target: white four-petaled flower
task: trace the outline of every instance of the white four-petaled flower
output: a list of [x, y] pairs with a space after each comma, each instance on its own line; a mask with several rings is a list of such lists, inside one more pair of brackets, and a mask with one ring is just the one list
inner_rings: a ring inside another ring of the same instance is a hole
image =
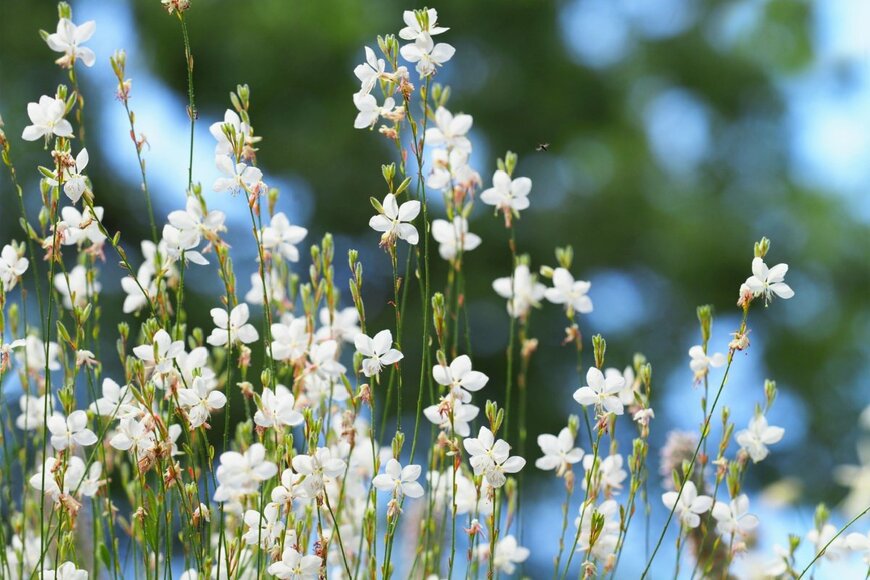
[[210, 311], [215, 326], [207, 340], [211, 346], [226, 346], [230, 341], [249, 344], [258, 340], [259, 336], [255, 327], [247, 321], [250, 315], [247, 303], [240, 303], [231, 310], [228, 316], [226, 309], [214, 308]]
[[532, 307], [538, 307], [546, 292], [546, 287], [538, 281], [535, 276], [531, 274], [529, 267], [525, 264], [521, 264], [516, 267], [513, 277], [504, 277], [496, 279], [493, 283], [493, 289], [502, 297], [508, 299], [507, 310], [510, 315], [517, 318], [524, 318], [530, 311]]
[[365, 357], [362, 362], [362, 366], [363, 372], [368, 378], [379, 374], [384, 366], [394, 364], [403, 358], [403, 354], [399, 350], [392, 348], [393, 340], [392, 335], [390, 330], [386, 329], [377, 333], [373, 338], [361, 333], [356, 336], [354, 340], [357, 351]]
[[296, 245], [302, 242], [308, 233], [308, 229], [295, 225], [291, 225], [286, 215], [282, 212], [278, 212], [271, 218], [270, 225], [262, 229], [262, 243], [264, 248], [270, 250], [275, 250], [288, 260], [296, 263], [299, 259], [299, 252]]
[[599, 369], [592, 367], [588, 369], [586, 377], [587, 385], [580, 388], [573, 395], [574, 399], [583, 406], [595, 405], [597, 409], [620, 416], [624, 411], [623, 403], [618, 395], [625, 385], [625, 379], [617, 373], [606, 377]]
[[437, 67], [441, 66], [446, 62], [451, 59], [455, 52], [455, 48], [447, 43], [441, 43], [435, 44], [432, 39], [428, 34], [420, 34], [412, 44], [407, 44], [401, 47], [400, 52], [401, 56], [409, 62], [416, 63], [416, 70], [421, 78], [434, 74]]
[[184, 345], [183, 341], [173, 341], [168, 333], [164, 329], [160, 329], [154, 334], [151, 344], [145, 344], [134, 347], [133, 353], [148, 366], [153, 366], [156, 373], [164, 373], [170, 371], [173, 365], [173, 360], [180, 354], [184, 352]]
[[35, 141], [43, 137], [47, 138], [53, 135], [60, 137], [73, 137], [72, 125], [64, 117], [66, 110], [66, 105], [63, 100], [43, 95], [38, 102], [28, 103], [27, 108], [28, 115], [32, 124], [24, 128], [22, 139], [29, 141]]
[[54, 448], [58, 450], [63, 450], [69, 448], [73, 448], [77, 445], [86, 446], [90, 446], [97, 442], [97, 437], [94, 432], [87, 428], [87, 415], [85, 411], [78, 410], [73, 412], [66, 418], [60, 415], [54, 415], [48, 418], [47, 425], [48, 429], [51, 433], [51, 443]]
[[545, 296], [551, 303], [564, 305], [570, 312], [577, 312], [585, 314], [592, 312], [593, 308], [592, 302], [588, 295], [591, 283], [587, 281], [575, 281], [573, 277], [567, 269], [560, 267], [554, 270], [552, 279], [553, 287], [546, 289]]
[[766, 417], [760, 414], [753, 417], [749, 423], [748, 428], [737, 432], [735, 438], [740, 447], [747, 452], [754, 463], [761, 461], [769, 454], [768, 446], [779, 442], [782, 438], [784, 434], [784, 429], [780, 427], [769, 426]]
[[454, 259], [461, 253], [473, 250], [481, 244], [481, 238], [475, 234], [469, 232], [468, 220], [461, 216], [455, 216], [451, 222], [441, 219], [433, 220], [431, 231], [433, 239], [439, 243], [439, 253], [442, 258], [449, 261]]
[[372, 217], [369, 222], [370, 227], [376, 231], [382, 232], [382, 244], [389, 245], [394, 244], [397, 238], [407, 241], [410, 245], [416, 245], [420, 239], [417, 229], [411, 222], [418, 216], [421, 206], [420, 201], [412, 200], [402, 203], [400, 207], [394, 194], [390, 193], [384, 199], [382, 206], [383, 212]]
[[752, 264], [752, 269], [753, 275], [746, 280], [745, 284], [754, 296], [763, 296], [765, 304], [769, 302], [773, 294], [783, 299], [788, 299], [794, 296], [794, 292], [791, 287], [784, 283], [784, 277], [788, 270], [788, 265], [784, 263], [778, 264], [769, 269], [761, 257], [754, 257]]
[[470, 393], [481, 390], [487, 383], [489, 379], [484, 373], [472, 370], [472, 361], [467, 355], [460, 355], [453, 360], [449, 366], [439, 364], [433, 367], [433, 378], [440, 385], [449, 387], [452, 395], [464, 403], [470, 402], [471, 398]]
[[0, 252], [0, 282], [5, 292], [11, 291], [28, 268], [29, 263], [28, 259], [21, 255], [12, 245], [6, 244]]
[[742, 535], [746, 535], [758, 525], [759, 521], [755, 515], [748, 513], [749, 505], [749, 499], [747, 495], [741, 494], [728, 503], [716, 501], [712, 509], [712, 515], [717, 521], [716, 529], [720, 534], [732, 536], [737, 534]]
[[720, 353], [715, 353], [709, 356], [701, 345], [696, 345], [691, 347], [688, 353], [691, 358], [690, 367], [694, 374], [696, 382], [702, 380], [708, 373], [710, 368], [717, 368], [723, 366], [727, 361], [726, 357]]
[[261, 396], [259, 408], [254, 417], [255, 424], [263, 428], [287, 426], [292, 427], [303, 423], [303, 415], [295, 409], [295, 398], [288, 388], [283, 385], [278, 384], [274, 391], [266, 386]]
[[392, 492], [399, 496], [406, 496], [413, 499], [421, 497], [424, 493], [423, 487], [417, 480], [421, 473], [421, 467], [418, 465], [408, 465], [403, 468], [396, 459], [392, 458], [387, 461], [384, 472], [374, 477], [372, 481], [372, 485], [381, 491]]
[[710, 510], [713, 505], [713, 499], [707, 495], [698, 495], [696, 485], [691, 480], [684, 483], [681, 494], [676, 491], [665, 492], [662, 496], [662, 501], [667, 508], [672, 509], [679, 519], [682, 525], [688, 528], [697, 528], [700, 524], [700, 515]]
[[52, 51], [65, 53], [55, 62], [65, 68], [71, 68], [76, 60], [80, 60], [85, 66], [90, 67], [94, 64], [96, 57], [92, 49], [80, 46], [92, 37], [96, 28], [96, 24], [94, 20], [87, 21], [77, 26], [67, 18], [60, 18], [55, 33], [49, 34], [45, 37], [46, 43]]
[[504, 171], [500, 169], [493, 174], [493, 187], [485, 190], [481, 193], [480, 198], [485, 204], [494, 206], [499, 211], [507, 213], [518, 212], [528, 208], [530, 204], [528, 197], [533, 182], [527, 177], [520, 177], [513, 179]]
[[558, 436], [547, 434], [538, 435], [537, 442], [545, 456], [536, 459], [535, 466], [543, 470], [556, 470], [557, 476], [560, 476], [570, 469], [572, 465], [580, 461], [583, 457], [584, 453], [582, 449], [574, 447], [575, 437], [569, 428], [565, 427], [560, 432]]

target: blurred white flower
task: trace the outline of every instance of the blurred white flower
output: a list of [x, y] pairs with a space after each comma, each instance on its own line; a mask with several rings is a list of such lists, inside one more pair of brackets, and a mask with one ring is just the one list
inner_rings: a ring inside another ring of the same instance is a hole
[[705, 495], [698, 495], [696, 487], [694, 483], [690, 481], [686, 481], [683, 486], [681, 495], [676, 491], [665, 492], [662, 496], [662, 501], [667, 508], [672, 509], [679, 519], [682, 525], [688, 528], [697, 528], [700, 524], [700, 515], [710, 510], [713, 504], [713, 499]]
[[66, 18], [60, 18], [55, 33], [49, 34], [45, 37], [46, 43], [51, 50], [65, 54], [55, 62], [65, 68], [71, 68], [78, 59], [86, 66], [90, 68], [94, 64], [96, 57], [92, 49], [80, 46], [92, 37], [96, 28], [96, 24], [94, 20], [87, 21], [77, 26], [70, 20]]
[[780, 441], [784, 434], [784, 429], [780, 427], [769, 426], [766, 417], [760, 414], [755, 416], [750, 420], [748, 428], [737, 432], [734, 438], [740, 447], [748, 453], [755, 464], [767, 457], [769, 451], [767, 446], [774, 444]]

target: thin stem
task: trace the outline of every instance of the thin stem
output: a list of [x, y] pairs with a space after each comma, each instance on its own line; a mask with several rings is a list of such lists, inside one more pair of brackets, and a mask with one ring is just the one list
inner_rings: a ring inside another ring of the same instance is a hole
[[810, 569], [821, 556], [824, 555], [828, 547], [843, 533], [853, 524], [859, 519], [870, 512], [870, 504], [868, 507], [854, 517], [834, 534], [831, 538], [818, 552], [813, 559], [803, 570], [796, 580], [800, 580]]
[[[722, 380], [718, 389], [709, 413], [706, 418], [701, 436], [692, 456], [691, 460], [686, 471], [683, 483], [688, 480], [694, 467], [696, 460], [704, 441], [709, 433], [709, 427], [712, 416], [715, 411], [717, 404], [727, 382], [731, 366], [733, 362], [735, 351], [731, 350], [729, 353], [727, 363]], [[654, 559], [661, 545], [680, 499], [685, 486], [681, 485], [673, 507], [671, 508], [670, 512], [653, 551], [649, 559], [640, 580], [642, 580], [647, 577], [651, 568]], [[748, 307], [744, 309], [743, 317], [738, 334], [745, 332], [748, 313]]]

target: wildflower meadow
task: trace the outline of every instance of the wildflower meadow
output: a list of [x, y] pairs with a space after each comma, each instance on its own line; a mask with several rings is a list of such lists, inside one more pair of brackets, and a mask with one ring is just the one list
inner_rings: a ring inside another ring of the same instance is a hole
[[[257, 89], [239, 79], [214, 121], [205, 121], [197, 88], [210, 81], [196, 66], [197, 44], [187, 25], [210, 5], [196, 0], [148, 0], [178, 40], [187, 121], [182, 124], [185, 178], [174, 184], [171, 212], [160, 212], [151, 185], [161, 172], [138, 112], [156, 113], [137, 92], [136, 70], [124, 49], [101, 55], [91, 47], [108, 23], [81, 19], [65, 1], [44, 27], [38, 92], [26, 102], [0, 101], [1, 113], [26, 119], [21, 131], [0, 124], [3, 188], [12, 190], [2, 210], [16, 225], [0, 242], [0, 578], [60, 580], [106, 579], [531, 578], [823, 578], [834, 562], [847, 562], [858, 578], [870, 573], [866, 468], [854, 467], [855, 495], [848, 511], [821, 503], [799, 530], [770, 525], [772, 508], [759, 509], [754, 478], [793, 435], [774, 416], [782, 389], [774, 375], [748, 382], [742, 407], [725, 404], [735, 370], [757, 356], [757, 342], [775, 343], [783, 334], [809, 332], [798, 323], [766, 336], [765, 319], [789, 317], [785, 306], [805, 291], [788, 269], [798, 259], [790, 246], [758, 235], [728, 249], [742, 273], [726, 281], [728, 300], [713, 304], [700, 292], [686, 305], [694, 345], [665, 344], [682, 361], [680, 402], [659, 395], [665, 378], [639, 338], [610, 338], [589, 319], [601, 310], [585, 265], [596, 244], [572, 248], [563, 229], [525, 230], [543, 179], [511, 150], [490, 152], [482, 163], [473, 134], [475, 112], [454, 108], [452, 95], [473, 80], [448, 72], [464, 46], [451, 44], [451, 34], [475, 23], [448, 20], [434, 8], [397, 11], [391, 29], [346, 54], [358, 64], [310, 81], [329, 85], [334, 74], [357, 88], [340, 96], [347, 105], [340, 130], [360, 133], [383, 160], [368, 170], [380, 180], [379, 191], [344, 191], [340, 212], [368, 231], [355, 247], [329, 233], [315, 236], [282, 205], [292, 194], [270, 181], [261, 153], [274, 146], [263, 136]], [[137, 188], [102, 187], [90, 178], [96, 137], [84, 120], [101, 114], [81, 76], [94, 67], [110, 71], [113, 110], [126, 120], [116, 154], [135, 159]], [[479, 323], [475, 294], [480, 288], [499, 300], [498, 327]], [[123, 195], [140, 209], [120, 220], [105, 220], [104, 199]], [[693, 429], [665, 429], [661, 417], [666, 405], [675, 405]], [[498, 376], [474, 354], [480, 341], [496, 345]], [[484, 245], [500, 259], [494, 280], [474, 260]], [[533, 364], [559, 359], [571, 374], [543, 373], [529, 374]], [[193, 154], [207, 125], [211, 163], [203, 168]], [[532, 323], [545, 313], [559, 320], [556, 334]], [[540, 379], [567, 387], [541, 401]], [[524, 246], [528, 235], [547, 242], [547, 254]], [[533, 415], [543, 410], [556, 429], [541, 431]], [[499, 123], [521, 123], [510, 110], [498, 110]], [[127, 234], [126, 221], [141, 223], [145, 237]], [[550, 143], [540, 142], [535, 153], [549, 156]]]

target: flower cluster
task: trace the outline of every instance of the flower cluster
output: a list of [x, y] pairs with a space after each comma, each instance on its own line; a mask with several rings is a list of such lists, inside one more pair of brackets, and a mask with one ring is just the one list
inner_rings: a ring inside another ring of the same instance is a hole
[[[386, 192], [369, 200], [377, 213], [368, 219], [392, 267], [391, 326], [367, 318], [360, 252], [348, 251], [349, 282], [336, 273], [335, 244], [331, 234], [303, 249], [309, 230], [292, 223], [256, 161], [261, 139], [253, 128], [249, 87], [238, 85], [222, 118], [210, 125], [218, 177], [213, 194], [229, 193], [251, 226], [250, 285], [238, 287], [226, 213], [209, 209], [209, 197], [194, 179], [193, 142], [198, 114], [190, 86], [191, 157], [185, 196], [158, 226], [147, 188], [144, 137], [137, 135], [124, 53], [110, 58], [139, 164], [152, 236], [136, 245], [107, 230], [99, 187], [89, 179], [90, 155], [80, 143], [84, 100], [76, 76], [77, 65], [93, 66], [98, 56], [84, 45], [97, 30], [94, 21], [74, 25], [70, 6], [61, 2], [56, 32], [42, 35], [71, 82], [29, 104], [23, 141], [43, 141], [49, 161], [38, 169], [43, 206], [23, 243], [12, 241], [0, 249], [0, 382], [16, 373], [23, 392], [10, 410], [0, 488], [10, 520], [0, 524], [0, 576], [75, 579], [109, 576], [159, 577], [184, 563], [183, 580], [206, 578], [451, 577], [461, 565], [468, 575], [533, 573], [532, 551], [523, 545], [526, 457], [566, 491], [554, 575], [566, 576], [575, 562], [584, 576], [618, 576], [618, 566], [639, 501], [648, 502], [650, 435], [653, 419], [652, 366], [643, 355], [613, 363], [601, 334], [585, 340], [579, 328], [593, 308], [590, 281], [579, 279], [571, 246], [556, 248], [554, 264], [533, 269], [531, 256], [519, 252], [515, 232], [532, 202], [532, 180], [518, 173], [518, 157], [509, 152], [497, 162], [488, 188], [473, 165], [473, 116], [449, 110], [450, 89], [433, 80], [455, 53], [433, 8], [405, 12], [399, 34], [380, 37], [356, 68], [355, 129], [374, 128], [402, 153], [381, 168]], [[678, 560], [686, 542], [703, 576], [726, 577], [733, 562], [749, 550], [761, 520], [751, 512], [745, 475], [783, 440], [784, 429], [770, 424], [777, 385], [769, 380], [746, 428], [737, 430], [728, 409], [716, 407], [737, 351], [748, 351], [752, 304], [793, 297], [785, 263], [767, 268], [768, 240], [757, 243], [750, 276], [738, 291], [742, 318], [725, 354], [711, 352], [712, 309], [698, 308], [702, 339], [689, 350], [690, 384], [703, 390], [700, 436], [671, 433], [661, 453], [662, 503], [670, 513], [643, 575], [648, 575], [672, 519], [676, 524]], [[481, 237], [470, 231], [478, 198], [504, 227], [509, 274], [490, 282], [495, 295], [508, 302], [504, 384], [493, 390], [484, 358], [472, 358], [466, 282]], [[532, 318], [547, 307], [565, 324], [564, 344], [578, 372], [567, 422], [554, 422], [554, 433], [528, 433], [528, 369], [538, 349], [558, 339], [533, 333]], [[870, 536], [840, 533], [821, 507], [805, 540], [824, 558], [835, 559], [852, 550], [870, 559]], [[106, 252], [121, 263], [123, 302], [112, 349], [102, 344]], [[207, 297], [210, 316], [201, 320], [184, 280], [205, 277], [221, 292]], [[162, 0], [182, 29], [190, 80], [193, 74], [186, 20], [191, 6], [187, 0]], [[797, 535], [766, 571], [795, 576]], [[422, 328], [406, 326], [407, 298], [412, 291], [422, 299]], [[39, 312], [20, 312], [9, 296], [34, 291]], [[448, 266], [443, 277], [430, 263], [434, 247]], [[93, 554], [85, 554], [76, 537], [93, 537]], [[711, 421], [721, 415], [718, 447], [712, 442]], [[397, 537], [410, 557], [397, 557]], [[11, 167], [4, 133], [3, 163]], [[582, 494], [575, 519], [569, 506]], [[531, 436], [541, 453], [526, 450]], [[426, 202], [439, 194], [443, 207]]]

